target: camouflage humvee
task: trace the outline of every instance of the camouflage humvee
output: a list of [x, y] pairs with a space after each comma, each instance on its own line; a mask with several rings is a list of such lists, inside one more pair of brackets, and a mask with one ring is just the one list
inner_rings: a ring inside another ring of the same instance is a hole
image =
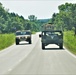
[[41, 37], [42, 47], [42, 49], [45, 49], [45, 45], [46, 46], [50, 44], [54, 44], [58, 45], [61, 50], [63, 47], [63, 32], [61, 30], [57, 30], [51, 29], [51, 26], [47, 26], [49, 27], [43, 30], [42, 31], [40, 35], [39, 33], [39, 37]]
[[16, 38], [15, 39], [16, 45], [18, 45], [20, 41], [25, 41], [29, 42], [30, 45], [31, 43], [31, 31], [29, 30], [25, 30], [23, 31], [16, 31]]
[[61, 50], [63, 47], [63, 35], [62, 31], [42, 31], [41, 35], [38, 36], [41, 37], [42, 47], [42, 49], [45, 49], [45, 45], [46, 46], [49, 44], [54, 44], [58, 45]]

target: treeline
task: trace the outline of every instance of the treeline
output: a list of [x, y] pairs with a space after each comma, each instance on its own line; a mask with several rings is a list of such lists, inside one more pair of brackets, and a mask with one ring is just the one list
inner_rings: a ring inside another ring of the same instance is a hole
[[76, 35], [76, 4], [68, 3], [64, 3], [66, 4], [63, 4], [59, 6], [58, 5], [59, 13], [55, 13], [52, 15], [52, 19], [50, 20], [53, 24], [54, 22], [54, 26], [55, 24], [57, 29], [60, 28], [64, 31], [65, 30], [73, 30], [74, 31], [74, 35]]
[[[3, 6], [0, 2], [0, 33], [9, 33], [14, 32], [18, 30], [26, 30], [30, 29], [31, 31], [35, 31], [35, 32], [40, 30], [40, 27], [44, 22], [40, 20], [37, 20], [37, 16], [36, 18], [35, 15], [30, 15], [29, 14], [28, 19], [26, 19], [22, 16], [18, 16], [20, 15], [14, 13], [13, 11], [13, 13], [9, 13], [9, 9], [5, 9], [5, 7], [3, 7]], [[26, 14], [26, 13], [25, 12], [25, 14]]]
[[60, 28], [64, 31], [65, 30], [73, 30], [75, 35], [76, 35], [76, 4], [68, 3], [63, 4], [59, 6], [58, 5], [59, 13], [54, 13], [52, 16], [52, 20], [51, 18], [50, 21], [49, 20], [49, 19], [40, 19], [39, 21], [35, 15], [30, 15], [29, 14], [28, 19], [26, 19], [22, 16], [20, 16], [17, 14], [13, 12], [14, 13], [9, 13], [9, 10], [4, 8], [2, 4], [0, 2], [0, 33], [7, 33], [11, 32], [9, 33], [14, 32], [17, 30], [22, 30], [27, 29], [25, 30], [30, 29], [32, 31], [40, 31], [41, 30], [41, 26], [45, 23], [47, 22], [52, 22], [56, 27], [57, 29], [61, 29]]

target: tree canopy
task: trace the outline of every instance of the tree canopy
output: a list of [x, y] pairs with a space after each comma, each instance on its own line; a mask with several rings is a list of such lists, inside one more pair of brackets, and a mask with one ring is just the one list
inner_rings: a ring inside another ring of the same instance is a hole
[[54, 13], [52, 17], [52, 21], [53, 20], [52, 22], [56, 25], [57, 28], [61, 28], [60, 27], [64, 30], [74, 30], [76, 36], [76, 4], [68, 3], [64, 3], [66, 4], [63, 4], [59, 6], [58, 5], [59, 13]]
[[32, 31], [39, 31], [40, 28], [39, 28], [42, 23], [39, 23], [41, 22], [36, 19], [38, 18], [34, 16], [36, 15], [30, 15], [29, 14], [28, 19], [26, 19], [22, 16], [20, 16], [17, 14], [13, 12], [11, 13], [9, 13], [9, 9], [5, 9], [5, 7], [3, 7], [3, 6], [0, 2], [0, 33], [9, 33], [14, 32], [18, 30], [25, 30], [26, 28], [26, 30], [30, 29]]

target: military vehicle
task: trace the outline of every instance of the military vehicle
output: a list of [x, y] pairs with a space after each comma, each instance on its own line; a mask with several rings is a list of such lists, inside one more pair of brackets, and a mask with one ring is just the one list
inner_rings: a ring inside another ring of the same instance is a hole
[[42, 30], [41, 34], [39, 34], [39, 37], [41, 37], [42, 47], [42, 49], [45, 49], [45, 45], [46, 46], [50, 44], [54, 44], [58, 45], [61, 50], [63, 47], [63, 32], [60, 30], [54, 30], [54, 25], [52, 28], [51, 25], [48, 25], [48, 27], [43, 27], [46, 29]]
[[29, 42], [29, 44], [33, 43], [31, 41], [31, 31], [29, 30], [25, 30], [23, 31], [16, 31], [16, 38], [15, 39], [16, 45], [18, 45], [20, 41], [25, 41]]

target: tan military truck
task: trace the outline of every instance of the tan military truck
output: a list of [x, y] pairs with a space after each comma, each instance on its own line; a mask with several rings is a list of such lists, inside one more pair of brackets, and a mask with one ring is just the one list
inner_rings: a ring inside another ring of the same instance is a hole
[[44, 24], [41, 29], [44, 30], [54, 30], [55, 26], [53, 24], [47, 23], [49, 24]]
[[30, 45], [32, 43], [31, 40], [31, 31], [29, 30], [25, 30], [23, 31], [16, 31], [16, 36], [15, 41], [16, 45], [18, 45], [20, 41], [27, 41]]

